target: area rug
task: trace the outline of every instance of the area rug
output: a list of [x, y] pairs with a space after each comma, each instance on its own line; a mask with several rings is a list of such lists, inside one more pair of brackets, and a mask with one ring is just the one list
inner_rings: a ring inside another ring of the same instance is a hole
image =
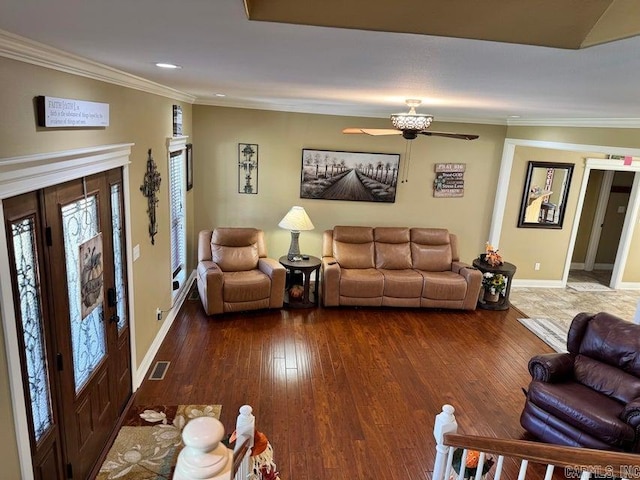
[[567, 352], [566, 346], [567, 340], [567, 330], [563, 323], [544, 318], [520, 318], [517, 320], [556, 351], [562, 353]]
[[613, 290], [608, 286], [596, 283], [586, 282], [568, 282], [566, 286], [570, 289], [580, 292], [613, 292]]
[[182, 447], [181, 432], [190, 419], [202, 416], [219, 418], [222, 406], [218, 405], [178, 405], [176, 406], [135, 406], [130, 409], [119, 432], [100, 469], [97, 480], [119, 479], [132, 480], [168, 480], [172, 478], [178, 454]]

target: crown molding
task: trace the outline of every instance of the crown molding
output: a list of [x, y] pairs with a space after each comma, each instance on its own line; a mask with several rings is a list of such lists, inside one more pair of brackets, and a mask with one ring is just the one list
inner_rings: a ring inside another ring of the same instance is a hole
[[189, 103], [195, 102], [195, 96], [171, 88], [87, 59], [5, 31], [0, 30], [0, 56], [27, 63], [59, 71], [121, 86]]
[[530, 126], [553, 127], [584, 127], [607, 128], [640, 128], [640, 118], [549, 118], [529, 119], [523, 118], [517, 119], [509, 118], [506, 122], [508, 126]]

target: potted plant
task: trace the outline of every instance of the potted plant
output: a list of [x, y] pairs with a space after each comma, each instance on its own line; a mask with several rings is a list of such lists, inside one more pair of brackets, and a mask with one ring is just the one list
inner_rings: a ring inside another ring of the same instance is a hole
[[484, 289], [484, 300], [490, 302], [498, 302], [500, 295], [504, 295], [506, 288], [506, 279], [504, 274], [487, 272], [483, 274], [482, 285]]
[[495, 248], [488, 242], [486, 242], [485, 253], [480, 255], [480, 260], [485, 263], [493, 267], [499, 266], [503, 264], [502, 256], [499, 254], [499, 250]]

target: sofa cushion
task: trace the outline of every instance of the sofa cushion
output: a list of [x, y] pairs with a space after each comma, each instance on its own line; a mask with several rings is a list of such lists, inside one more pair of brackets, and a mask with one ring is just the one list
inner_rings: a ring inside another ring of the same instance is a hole
[[594, 359], [579, 354], [575, 359], [574, 364], [574, 375], [577, 381], [601, 393], [624, 403], [628, 403], [635, 399], [640, 397], [640, 379], [621, 370]]
[[374, 268], [374, 255], [373, 228], [367, 227], [335, 226], [333, 234], [333, 255], [342, 268], [363, 269]]
[[422, 295], [423, 298], [442, 300], [464, 300], [467, 292], [467, 283], [464, 277], [451, 271], [447, 272], [432, 272], [419, 270], [424, 280]]
[[385, 297], [404, 298], [414, 298], [419, 299], [421, 295], [423, 286], [423, 277], [417, 271], [406, 269], [408, 270], [381, 269], [380, 271], [384, 277], [384, 283], [383, 294]]
[[374, 229], [375, 249], [375, 260], [376, 268], [381, 269], [411, 269], [412, 267], [410, 244], [410, 231], [408, 228], [388, 227], [378, 227]]
[[384, 278], [381, 272], [375, 269], [371, 268], [369, 269], [342, 269], [340, 279], [340, 295], [346, 297], [368, 298], [373, 297], [383, 297]]
[[229, 303], [254, 301], [269, 298], [271, 290], [271, 280], [267, 275], [258, 270], [252, 270], [248, 271], [239, 271], [224, 273], [223, 296], [224, 301]]
[[585, 386], [575, 382], [557, 384], [532, 381], [528, 391], [528, 398], [531, 402], [557, 418], [611, 445], [621, 445], [634, 439], [635, 435], [633, 428], [618, 418], [623, 408], [622, 404]]
[[211, 248], [212, 252], [212, 261], [218, 264], [221, 270], [225, 272], [247, 271], [257, 268], [259, 258], [258, 253], [258, 248], [256, 244], [244, 247], [232, 247], [212, 244]]
[[393, 269], [400, 270], [412, 268], [411, 251], [409, 242], [397, 244], [393, 243], [387, 243], [375, 242], [375, 252], [376, 268], [381, 269]]
[[411, 240], [411, 251], [413, 268], [420, 270], [439, 272], [450, 270], [453, 257], [448, 230], [444, 229], [416, 228], [412, 228], [410, 232]]
[[260, 231], [253, 228], [215, 228], [212, 234], [211, 241], [211, 260], [216, 263], [222, 270], [226, 272], [251, 270], [257, 268], [259, 257], [259, 252], [258, 243], [260, 235]]
[[626, 322], [608, 313], [602, 312], [597, 314], [587, 323], [584, 334], [577, 353], [596, 359], [622, 370], [640, 378], [640, 338], [638, 325], [630, 322]]

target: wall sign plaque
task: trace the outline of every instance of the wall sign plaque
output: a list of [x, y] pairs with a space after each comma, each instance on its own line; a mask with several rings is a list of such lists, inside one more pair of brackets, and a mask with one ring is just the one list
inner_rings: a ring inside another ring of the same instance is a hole
[[467, 165], [463, 163], [441, 163], [439, 164], [435, 164], [435, 170], [436, 176], [433, 187], [434, 190], [433, 197], [464, 197], [464, 173]]
[[40, 127], [55, 128], [75, 128], [98, 127], [105, 127], [109, 126], [109, 104], [72, 99], [44, 96], [40, 96], [36, 97], [37, 104], [38, 124]]

